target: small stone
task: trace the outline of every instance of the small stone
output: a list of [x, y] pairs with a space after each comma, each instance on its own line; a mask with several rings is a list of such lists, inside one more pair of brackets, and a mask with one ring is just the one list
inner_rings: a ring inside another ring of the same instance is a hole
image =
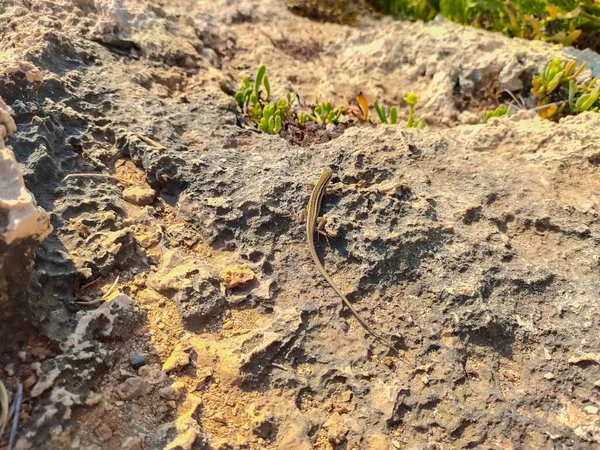
[[206, 367], [204, 368], [200, 368], [197, 373], [196, 375], [197, 383], [195, 388], [196, 390], [200, 390], [206, 386], [209, 380], [212, 376], [213, 374], [211, 369]]
[[117, 393], [121, 400], [127, 401], [135, 399], [147, 394], [151, 391], [152, 387], [151, 387], [150, 383], [143, 378], [139, 377], [131, 377], [117, 387]]
[[144, 233], [136, 237], [137, 242], [139, 243], [141, 247], [147, 249], [152, 247], [159, 243], [161, 237], [158, 232], [150, 232], [148, 233]]
[[175, 437], [175, 439], [165, 447], [165, 450], [171, 450], [178, 449], [187, 450], [191, 449], [197, 437], [198, 433], [196, 429], [191, 427], [184, 432]]
[[330, 443], [338, 445], [345, 441], [345, 437], [349, 430], [344, 423], [342, 417], [338, 412], [334, 412], [327, 421], [323, 424], [323, 428], [325, 428], [328, 432], [328, 439]]
[[340, 397], [340, 400], [343, 402], [350, 402], [352, 398], [353, 394], [351, 390], [345, 390]]
[[168, 381], [168, 377], [160, 368], [160, 364], [153, 364], [141, 367], [138, 371], [138, 375], [142, 377], [152, 385], [161, 384], [164, 382]]
[[167, 359], [163, 365], [162, 370], [166, 373], [177, 371], [184, 367], [188, 365], [190, 361], [189, 355], [180, 349], [176, 349]]
[[226, 425], [227, 423], [227, 421], [222, 412], [218, 411], [211, 417], [213, 421]]
[[397, 449], [400, 449], [401, 447], [400, 443], [396, 440], [395, 439], [391, 441], [393, 446]]
[[148, 205], [152, 203], [155, 199], [156, 195], [155, 191], [153, 189], [139, 186], [135, 186], [127, 188], [123, 191], [123, 197], [125, 201], [141, 206]]
[[376, 241], [378, 238], [379, 240], [379, 235], [373, 230], [368, 229], [363, 232], [363, 236], [366, 240], [371, 241]]
[[168, 412], [170, 408], [165, 404], [159, 404], [157, 408], [158, 412], [160, 413], [164, 413]]
[[96, 435], [100, 440], [100, 441], [105, 442], [111, 439], [113, 435], [112, 431], [109, 426], [105, 423], [103, 423], [95, 429], [94, 432]]
[[18, 354], [19, 358], [24, 362], [27, 358], [27, 352], [23, 351], [19, 351]]
[[146, 360], [144, 355], [142, 354], [134, 354], [130, 359], [130, 363], [133, 369], [138, 370], [138, 369], [146, 364]]
[[226, 268], [221, 271], [220, 276], [223, 286], [227, 289], [231, 289], [242, 286], [254, 280], [255, 276], [254, 272], [244, 265], [234, 265]]
[[178, 400], [181, 396], [185, 385], [182, 382], [178, 381], [168, 386], [163, 388], [158, 391], [159, 396], [167, 400]]
[[555, 378], [553, 374], [554, 373], [548, 372], [544, 374], [544, 378], [548, 380], [551, 380]]
[[135, 297], [136, 301], [140, 304], [149, 306], [150, 305], [158, 304], [163, 298], [160, 294], [153, 289], [147, 288], [138, 293]]
[[599, 408], [595, 406], [591, 405], [590, 405], [583, 407], [583, 411], [588, 414], [592, 414], [594, 415], [598, 414]]
[[223, 329], [226, 330], [232, 329], [234, 325], [234, 323], [231, 319], [223, 324]]
[[85, 402], [86, 406], [94, 406], [98, 404], [102, 401], [102, 394], [91, 392]]

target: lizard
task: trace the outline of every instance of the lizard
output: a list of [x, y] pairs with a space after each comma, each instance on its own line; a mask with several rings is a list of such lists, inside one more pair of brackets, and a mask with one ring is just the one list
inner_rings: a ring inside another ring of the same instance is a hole
[[306, 231], [306, 238], [310, 254], [319, 272], [342, 300], [344, 304], [364, 329], [375, 338], [383, 344], [398, 354], [398, 350], [389, 342], [374, 331], [359, 315], [347, 298], [334, 282], [328, 274], [320, 260], [317, 253], [315, 243], [315, 227], [320, 209], [323, 196], [327, 186], [333, 174], [332, 168], [326, 167], [322, 172], [310, 196], [307, 210]]

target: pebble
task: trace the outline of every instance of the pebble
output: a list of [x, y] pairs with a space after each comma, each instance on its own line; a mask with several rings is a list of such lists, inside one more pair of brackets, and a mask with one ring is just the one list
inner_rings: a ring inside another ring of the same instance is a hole
[[226, 330], [232, 329], [234, 325], [234, 323], [231, 319], [223, 324], [223, 329]]
[[544, 378], [548, 380], [551, 380], [555, 378], [553, 374], [554, 373], [548, 372], [545, 375], [544, 373]]
[[592, 414], [594, 415], [598, 414], [599, 410], [599, 408], [595, 406], [591, 405], [590, 405], [583, 407], [583, 411], [588, 414]]
[[121, 400], [127, 401], [135, 399], [147, 394], [152, 390], [151, 386], [149, 382], [144, 379], [140, 377], [131, 377], [117, 387], [117, 393]]
[[342, 443], [346, 439], [345, 437], [349, 430], [346, 426], [341, 416], [338, 412], [334, 412], [327, 421], [323, 424], [323, 428], [327, 429], [328, 433], [327, 435], [330, 443], [338, 445]]
[[123, 197], [125, 201], [138, 205], [142, 206], [151, 204], [154, 200], [156, 196], [154, 189], [137, 186], [132, 186], [134, 187], [126, 188], [123, 192]]
[[167, 375], [161, 370], [158, 364], [149, 365], [143, 366], [138, 370], [138, 375], [142, 377], [152, 385], [160, 384], [167, 381], [168, 379]]
[[146, 360], [144, 355], [142, 354], [134, 354], [130, 359], [130, 363], [133, 369], [138, 370], [138, 369], [146, 364]]
[[190, 361], [189, 355], [180, 349], [176, 349], [167, 359], [163, 365], [162, 370], [167, 373], [179, 370], [184, 367], [188, 365]]
[[158, 391], [159, 396], [167, 400], [177, 400], [181, 397], [184, 387], [184, 383], [178, 381], [168, 386], [163, 388]]
[[219, 411], [220, 412], [217, 412], [211, 417], [213, 421], [223, 424], [227, 424], [226, 418], [224, 417], [223, 413]]

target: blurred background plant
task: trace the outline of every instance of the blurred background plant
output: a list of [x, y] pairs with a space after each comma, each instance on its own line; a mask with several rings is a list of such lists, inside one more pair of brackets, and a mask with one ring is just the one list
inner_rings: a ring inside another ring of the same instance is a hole
[[411, 0], [286, 0], [288, 7], [297, 14], [318, 20], [340, 23], [353, 24], [366, 12], [390, 14], [402, 19], [430, 21], [439, 14], [451, 21], [492, 31], [501, 32], [507, 36], [542, 40], [559, 44], [600, 51], [600, 2], [592, 0]]

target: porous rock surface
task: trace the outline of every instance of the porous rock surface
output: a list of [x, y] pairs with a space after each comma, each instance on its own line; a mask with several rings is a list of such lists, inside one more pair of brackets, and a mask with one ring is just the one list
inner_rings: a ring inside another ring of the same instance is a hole
[[[600, 443], [600, 346], [598, 315], [600, 222], [598, 216], [599, 114], [587, 113], [552, 123], [528, 111], [482, 125], [466, 102], [485, 73], [497, 73], [501, 87], [525, 92], [532, 75], [551, 57], [576, 57], [598, 75], [598, 55], [518, 40], [438, 21], [426, 25], [365, 18], [357, 27], [315, 23], [292, 15], [280, 1], [212, 2], [96, 1], [8, 2], [0, 6], [3, 45], [12, 50], [1, 53], [0, 94], [14, 111], [17, 131], [8, 138], [24, 171], [26, 186], [52, 215], [54, 230], [38, 252], [28, 300], [33, 309], [32, 326], [61, 349], [42, 364], [25, 357], [11, 382], [33, 367], [39, 379], [31, 389], [31, 419], [24, 423], [20, 446], [62, 448], [74, 441], [84, 448], [251, 448], [255, 449], [404, 448], [596, 448]], [[309, 99], [317, 95], [337, 101], [361, 91], [396, 105], [409, 89], [423, 98], [416, 113], [427, 116], [429, 128], [407, 131], [400, 126], [353, 127], [329, 142], [300, 148], [279, 137], [254, 133], [237, 126], [235, 103], [218, 86], [252, 73], [265, 62], [276, 95], [293, 89]], [[406, 361], [393, 356], [362, 329], [316, 271], [305, 243], [303, 214], [313, 185], [326, 165], [336, 172], [323, 204], [329, 238], [319, 240], [319, 252], [328, 271], [370, 326], [396, 343]], [[90, 312], [81, 311], [80, 290], [94, 279], [114, 280], [126, 293]], [[158, 193], [150, 205], [125, 202], [121, 185], [113, 179], [65, 175], [80, 173], [115, 173]], [[301, 62], [272, 44], [281, 34], [301, 46], [314, 39], [323, 46], [313, 60]], [[241, 266], [254, 274], [238, 284], [218, 279], [225, 269]], [[168, 400], [158, 394], [174, 381], [183, 383], [180, 399]], [[144, 350], [150, 363], [131, 373], [129, 358]], [[0, 362], [15, 365], [16, 350]]]
[[16, 126], [12, 116], [13, 112], [0, 97], [0, 309], [2, 313], [15, 305], [19, 305], [27, 310], [27, 304], [24, 300], [27, 296], [27, 288], [32, 267], [36, 248], [43, 239], [49, 235], [52, 230], [48, 214], [42, 209], [38, 207], [34, 198], [25, 186], [22, 172], [11, 148], [4, 145], [9, 134], [16, 131]]

